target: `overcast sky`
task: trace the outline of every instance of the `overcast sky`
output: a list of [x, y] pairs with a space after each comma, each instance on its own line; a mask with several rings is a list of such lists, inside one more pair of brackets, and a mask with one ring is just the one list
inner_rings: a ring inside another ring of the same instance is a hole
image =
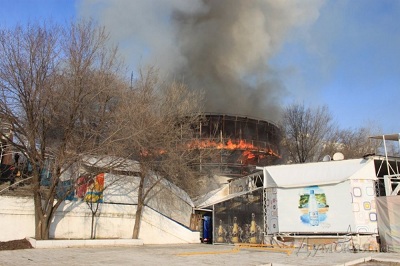
[[18, 22], [25, 23], [30, 20], [50, 19], [63, 23], [71, 19], [91, 17], [111, 30], [113, 40], [119, 43], [129, 68], [136, 69], [139, 65], [156, 64], [164, 74], [185, 79], [193, 86], [210, 88], [209, 95], [210, 107], [217, 111], [237, 112], [246, 115], [254, 114], [258, 117], [274, 120], [279, 119], [277, 107], [294, 102], [302, 102], [311, 106], [327, 105], [341, 128], [354, 128], [373, 123], [381, 127], [385, 134], [400, 132], [400, 123], [398, 118], [400, 111], [400, 1], [372, 0], [304, 0], [300, 1], [252, 0], [205, 1], [197, 0], [17, 0], [0, 0], [0, 27], [12, 26]]

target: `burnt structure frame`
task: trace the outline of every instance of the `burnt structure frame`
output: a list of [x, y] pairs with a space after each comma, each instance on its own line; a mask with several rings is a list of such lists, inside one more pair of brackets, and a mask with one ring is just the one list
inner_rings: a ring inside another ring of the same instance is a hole
[[254, 172], [256, 166], [264, 166], [276, 164], [281, 157], [280, 152], [281, 131], [278, 125], [269, 121], [245, 116], [211, 113], [205, 113], [199, 124], [194, 127], [194, 139], [198, 142], [203, 144], [201, 148], [218, 150], [213, 157], [202, 157], [198, 163], [200, 170], [208, 169], [214, 173], [229, 177], [238, 177], [247, 175]]

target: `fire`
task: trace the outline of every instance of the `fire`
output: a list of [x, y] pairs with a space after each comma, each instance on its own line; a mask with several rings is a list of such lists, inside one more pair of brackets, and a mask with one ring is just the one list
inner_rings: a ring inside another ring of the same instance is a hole
[[250, 151], [247, 150], [243, 152], [242, 156], [246, 158], [247, 160], [251, 160], [256, 158], [256, 155]]
[[[205, 139], [201, 140], [197, 139], [186, 144], [186, 149], [212, 149], [221, 150], [242, 151], [241, 156], [237, 160], [241, 162], [246, 164], [250, 163], [254, 163], [270, 156], [281, 158], [281, 156], [269, 148], [262, 147], [249, 143], [244, 140], [236, 140], [229, 139], [225, 142], [221, 141], [214, 141], [210, 139]], [[156, 149], [151, 152], [144, 149], [139, 152], [142, 157], [146, 157], [154, 155], [160, 156], [168, 152], [161, 148]]]
[[164, 154], [168, 152], [166, 150], [161, 148], [158, 148], [151, 151], [143, 149], [142, 150], [141, 149], [139, 153], [141, 157], [146, 157], [163, 155]]
[[[249, 160], [254, 159], [258, 156], [259, 159], [265, 158], [268, 155], [274, 156], [280, 158], [280, 155], [273, 151], [273, 149], [256, 146], [243, 140], [234, 141], [231, 139], [225, 142], [219, 142], [208, 139], [203, 140], [194, 140], [188, 144], [188, 149], [204, 149], [209, 148], [231, 150], [244, 150], [242, 156]], [[257, 156], [255, 153], [253, 152], [257, 152]]]

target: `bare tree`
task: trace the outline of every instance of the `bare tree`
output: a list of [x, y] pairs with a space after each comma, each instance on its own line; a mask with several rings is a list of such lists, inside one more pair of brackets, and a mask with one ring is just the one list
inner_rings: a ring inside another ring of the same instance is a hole
[[375, 135], [379, 135], [378, 130], [371, 126], [365, 126], [358, 128], [354, 129], [340, 130], [338, 133], [338, 139], [336, 147], [336, 151], [343, 153], [344, 157], [347, 159], [357, 158], [361, 158], [366, 155], [371, 154], [375, 154], [379, 147], [379, 143], [368, 138]]
[[288, 161], [295, 163], [302, 163], [316, 161], [320, 160], [324, 156], [326, 147], [335, 141], [336, 126], [333, 122], [331, 114], [326, 106], [313, 108], [307, 107], [303, 104], [291, 104], [284, 110], [281, 124], [283, 135], [282, 147]]
[[[24, 155], [32, 166], [32, 188], [35, 210], [35, 239], [48, 239], [50, 224], [56, 210], [64, 199], [74, 188], [73, 182], [67, 187], [63, 187], [61, 176], [77, 162], [85, 156], [96, 154], [116, 154], [116, 139], [111, 137], [121, 129], [116, 123], [114, 110], [118, 101], [119, 89], [125, 86], [123, 81], [118, 77], [119, 66], [116, 49], [110, 49], [107, 44], [108, 36], [103, 28], [97, 27], [92, 22], [78, 22], [64, 28], [50, 23], [30, 24], [25, 27], [19, 26], [11, 30], [6, 29], [0, 30], [0, 81], [0, 116], [3, 123], [6, 123], [14, 135], [1, 134], [13, 147]], [[45, 168], [51, 174], [50, 185], [44, 187], [40, 176]], [[72, 172], [72, 177], [79, 174]], [[64, 192], [60, 194], [60, 186]]]
[[[152, 67], [148, 71], [139, 73], [139, 77], [126, 97], [124, 103], [120, 105], [122, 111], [118, 118], [122, 121], [129, 121], [128, 129], [122, 138], [130, 140], [127, 146], [127, 156], [140, 162], [140, 167], [137, 206], [135, 221], [132, 237], [138, 239], [143, 209], [152, 191], [157, 185], [164, 178], [187, 190], [196, 189], [194, 177], [198, 171], [190, 167], [191, 163], [197, 160], [201, 151], [189, 149], [187, 143], [193, 136], [193, 126], [198, 125], [201, 118], [201, 107], [202, 94], [188, 89], [181, 83], [167, 83], [159, 81], [156, 71]], [[135, 133], [134, 137], [130, 136]]]
[[104, 173], [101, 174], [94, 176], [90, 174], [80, 177], [80, 181], [79, 186], [86, 192], [83, 199], [91, 212], [91, 234], [90, 238], [95, 240], [95, 216], [99, 216], [100, 204], [103, 203], [104, 192], [108, 186], [105, 186]]
[[[152, 69], [145, 73], [140, 72], [137, 82], [130, 87], [121, 76], [121, 66], [118, 59], [116, 48], [110, 48], [106, 31], [90, 22], [77, 22], [64, 28], [51, 24], [31, 24], [25, 28], [18, 26], [12, 30], [0, 30], [0, 86], [1, 90], [0, 107], [0, 115], [2, 122], [6, 121], [14, 136], [0, 133], [15, 149], [25, 156], [32, 166], [32, 190], [35, 212], [35, 239], [48, 239], [50, 226], [55, 212], [62, 202], [76, 187], [76, 182], [82, 173], [74, 167], [86, 158], [116, 158], [100, 168], [102, 172], [123, 165], [125, 159], [140, 161], [138, 201], [133, 237], [138, 239], [142, 212], [152, 190], [165, 178], [183, 188], [195, 190], [197, 171], [190, 166], [206, 151], [189, 148], [187, 144], [193, 136], [193, 127], [200, 124], [202, 94], [187, 89], [183, 84], [159, 82], [156, 72]], [[49, 174], [48, 184], [44, 184], [41, 176], [45, 169]], [[92, 214], [97, 212], [94, 204]], [[94, 176], [100, 172], [89, 173]]]

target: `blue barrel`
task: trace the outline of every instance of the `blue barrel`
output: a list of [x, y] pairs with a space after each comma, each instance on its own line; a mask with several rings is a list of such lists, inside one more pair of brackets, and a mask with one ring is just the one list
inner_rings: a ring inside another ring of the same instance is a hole
[[204, 216], [203, 219], [203, 243], [212, 243], [212, 221], [211, 216]]

